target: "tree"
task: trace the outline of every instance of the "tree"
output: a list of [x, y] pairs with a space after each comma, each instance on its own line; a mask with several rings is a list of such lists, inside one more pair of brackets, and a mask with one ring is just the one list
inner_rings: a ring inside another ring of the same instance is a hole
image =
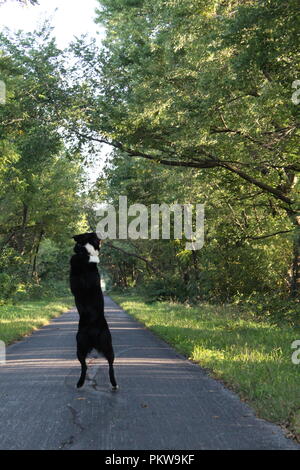
[[170, 168], [192, 168], [200, 174], [208, 173], [213, 180], [220, 178], [235, 191], [237, 185], [263, 195], [266, 206], [271, 197], [273, 210], [286, 214], [290, 222], [284, 222], [284, 231], [294, 226], [294, 254], [291, 289], [295, 296], [300, 292], [300, 225], [298, 173], [300, 169], [298, 154], [299, 128], [299, 108], [291, 102], [292, 83], [299, 68], [299, 56], [296, 37], [299, 30], [298, 1], [292, 0], [287, 4], [278, 0], [263, 2], [257, 0], [226, 2], [219, 0], [209, 3], [199, 0], [178, 2], [157, 0], [150, 1], [101, 0], [97, 19], [108, 28], [104, 51], [98, 51], [80, 43], [75, 50], [85, 63], [86, 81], [82, 89], [82, 114], [73, 117], [72, 129], [79, 139], [86, 139], [107, 143], [127, 154], [131, 158], [135, 157], [147, 159]]
[[[107, 200], [117, 208], [119, 195], [127, 195], [129, 205], [137, 202], [145, 204], [149, 209], [151, 204], [198, 203], [205, 203], [205, 245], [200, 251], [188, 251], [185, 247], [185, 240], [178, 240], [171, 236], [171, 240], [135, 240], [103, 242], [101, 265], [105, 264], [106, 271], [109, 273], [114, 285], [121, 287], [132, 286], [142, 287], [150, 298], [171, 298], [182, 301], [210, 300], [229, 301], [239, 296], [249, 296], [255, 293], [262, 294], [269, 292], [273, 295], [286, 294], [287, 290], [286, 266], [290, 258], [291, 242], [290, 238], [291, 232], [288, 222], [284, 225], [282, 219], [283, 211], [276, 209], [271, 200], [266, 199], [264, 194], [255, 190], [249, 193], [248, 187], [239, 185], [235, 178], [230, 181], [222, 175], [216, 175], [213, 181], [208, 173], [198, 174], [191, 169], [174, 168], [172, 172], [167, 168], [154, 162], [137, 159], [128, 159], [127, 154], [117, 156], [107, 166], [104, 176], [98, 182], [99, 192], [92, 195], [95, 201]], [[173, 234], [172, 223], [171, 218], [171, 234]]]
[[[0, 35], [0, 64], [1, 78], [6, 82], [7, 96], [6, 103], [0, 108], [0, 267], [3, 275], [0, 282], [5, 284], [4, 297], [8, 297], [13, 294], [13, 290], [39, 280], [39, 249], [45, 238], [60, 248], [60, 255], [65, 252], [65, 246], [69, 251], [72, 245], [71, 236], [76, 233], [84, 219], [82, 204], [85, 198], [81, 193], [83, 185], [82, 169], [79, 162], [70, 161], [69, 151], [64, 145], [61, 128], [64, 113], [69, 101], [65, 79], [66, 74], [62, 53], [57, 49], [48, 27], [44, 26], [40, 31], [28, 34], [19, 33], [15, 36]], [[58, 277], [62, 276], [61, 265], [57, 264]]]

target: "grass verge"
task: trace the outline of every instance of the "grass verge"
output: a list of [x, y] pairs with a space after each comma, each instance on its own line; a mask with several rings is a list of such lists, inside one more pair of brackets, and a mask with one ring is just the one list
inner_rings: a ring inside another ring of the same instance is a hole
[[40, 327], [48, 323], [51, 318], [58, 316], [72, 307], [74, 303], [73, 299], [70, 297], [62, 297], [62, 298], [39, 300], [24, 301], [15, 305], [4, 305], [0, 306], [0, 339], [7, 345], [12, 342], [19, 339], [23, 336]]
[[142, 298], [136, 295], [122, 295], [118, 294], [111, 297], [130, 314], [170, 344], [178, 351], [209, 370], [210, 374], [224, 382], [252, 405], [260, 417], [288, 427], [295, 437], [300, 438], [300, 365], [293, 364], [291, 358], [293, 351], [291, 345], [293, 341], [300, 338], [300, 331], [287, 326], [280, 327], [264, 322], [255, 320], [251, 315], [247, 316], [238, 306], [225, 306], [205, 304], [193, 307], [167, 302], [145, 303]]

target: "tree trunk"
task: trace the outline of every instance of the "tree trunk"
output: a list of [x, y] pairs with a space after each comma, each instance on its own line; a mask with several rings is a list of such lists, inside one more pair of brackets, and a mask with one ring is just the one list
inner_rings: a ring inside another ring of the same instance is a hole
[[[294, 298], [300, 298], [300, 213], [299, 209], [298, 204], [293, 205], [286, 210], [289, 217], [295, 229], [294, 233], [293, 252], [293, 260], [291, 270], [290, 295]], [[285, 171], [286, 177], [286, 181], [284, 187], [282, 188], [285, 194], [293, 195], [291, 193], [296, 186], [298, 182], [298, 175], [293, 171]]]
[[35, 248], [34, 256], [33, 260], [32, 273], [31, 277], [37, 280], [38, 276], [37, 271], [37, 258], [41, 241], [44, 234], [44, 230], [41, 230], [38, 237], [37, 244]]
[[295, 226], [294, 243], [292, 271], [291, 284], [291, 293], [292, 297], [296, 298], [300, 298], [300, 214], [298, 214], [293, 217], [293, 222]]
[[194, 269], [194, 274], [196, 282], [197, 281], [199, 281], [199, 273], [198, 262], [197, 255], [196, 251], [192, 250], [192, 257]]
[[27, 205], [23, 202], [23, 207], [22, 222], [20, 238], [20, 245], [19, 250], [20, 248], [20, 254], [23, 256], [25, 252], [26, 230], [25, 232], [25, 230], [28, 219], [28, 215], [29, 209]]

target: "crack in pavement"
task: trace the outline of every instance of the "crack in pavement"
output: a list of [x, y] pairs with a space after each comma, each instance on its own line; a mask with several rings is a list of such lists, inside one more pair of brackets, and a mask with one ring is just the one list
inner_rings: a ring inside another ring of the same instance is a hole
[[[67, 404], [67, 406], [70, 411], [73, 425], [78, 428], [79, 432], [71, 435], [70, 437], [60, 443], [59, 449], [62, 450], [70, 449], [75, 443], [75, 442], [86, 429], [85, 428], [80, 421], [79, 417], [79, 413], [71, 404]], [[93, 357], [88, 360], [89, 372], [86, 378], [86, 388], [90, 387], [97, 392], [101, 394], [104, 393], [98, 389], [98, 384], [96, 378], [98, 372], [100, 368], [100, 365], [95, 364], [97, 357]]]
[[60, 450], [64, 450], [67, 446], [69, 446], [73, 445], [75, 438], [72, 434], [68, 440], [64, 441], [63, 441], [59, 447]]
[[[73, 424], [78, 428], [79, 428], [79, 434], [80, 434], [85, 431], [85, 430], [84, 426], [80, 423], [78, 415], [78, 413], [70, 404], [66, 404], [71, 413], [72, 419]], [[72, 434], [69, 438], [61, 442], [60, 446], [59, 447], [60, 450], [64, 450], [71, 447], [74, 444], [75, 440], [75, 435]]]
[[73, 420], [73, 424], [79, 428], [82, 433], [85, 429], [80, 422], [78, 418], [78, 412], [69, 404], [67, 405], [71, 412]]

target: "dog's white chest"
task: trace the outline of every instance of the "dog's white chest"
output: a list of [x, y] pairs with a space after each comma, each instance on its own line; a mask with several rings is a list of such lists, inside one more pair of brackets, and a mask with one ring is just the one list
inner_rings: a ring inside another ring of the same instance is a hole
[[99, 257], [97, 256], [90, 256], [89, 261], [89, 262], [94, 263], [99, 263]]
[[87, 243], [85, 246], [85, 247], [88, 252], [90, 256], [89, 257], [89, 262], [94, 263], [99, 263], [99, 251], [94, 248], [91, 244]]

